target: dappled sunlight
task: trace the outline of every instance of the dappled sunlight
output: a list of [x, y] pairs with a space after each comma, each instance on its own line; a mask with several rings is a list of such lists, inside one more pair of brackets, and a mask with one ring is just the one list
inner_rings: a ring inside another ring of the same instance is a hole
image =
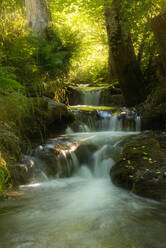
[[165, 110], [166, 80], [166, 42], [165, 38], [166, 22], [166, 5], [162, 6], [163, 0], [141, 1], [95, 0], [0, 0], [0, 168], [0, 247], [5, 248], [165, 248], [166, 244], [165, 228], [166, 224], [165, 184], [166, 170], [166, 114]]
[[93, 8], [90, 10], [87, 3], [80, 1], [80, 3], [76, 2], [71, 3], [65, 2], [62, 6], [62, 3], [55, 2], [54, 0], [50, 0], [50, 4], [53, 14], [53, 20], [56, 24], [59, 29], [63, 29], [63, 26], [69, 27], [72, 32], [77, 33], [76, 37], [80, 42], [80, 46], [77, 55], [72, 60], [72, 68], [69, 73], [71, 81], [84, 81], [82, 82], [90, 81], [94, 81], [100, 78], [100, 82], [104, 76], [104, 73], [108, 74], [107, 73], [108, 49], [106, 30], [104, 25], [104, 21], [102, 17], [103, 13], [101, 7], [101, 3], [96, 3], [96, 17], [98, 13], [102, 14], [100, 18], [94, 18], [90, 12], [90, 11], [94, 12]]

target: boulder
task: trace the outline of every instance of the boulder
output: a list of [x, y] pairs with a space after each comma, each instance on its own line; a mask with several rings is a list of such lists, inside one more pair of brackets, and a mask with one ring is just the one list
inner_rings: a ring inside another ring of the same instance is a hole
[[147, 99], [142, 105], [140, 108], [142, 113], [142, 129], [145, 130], [166, 130], [166, 88], [165, 83], [158, 87], [149, 95]]
[[92, 158], [92, 154], [97, 151], [98, 147], [96, 144], [80, 144], [76, 150], [75, 153], [77, 157], [79, 160], [80, 164], [88, 164], [88, 163]]
[[120, 157], [116, 163], [110, 171], [110, 175], [112, 180], [116, 185], [132, 191], [132, 192], [144, 197], [150, 198], [155, 200], [166, 201], [166, 138], [166, 133], [149, 132], [145, 132], [136, 136], [131, 136], [123, 141], [123, 151], [120, 156]]
[[76, 105], [80, 103], [82, 96], [81, 91], [77, 90], [76, 87], [68, 87], [67, 89], [67, 93], [69, 104], [69, 105], [73, 106], [71, 105]]
[[65, 130], [66, 129], [68, 124], [72, 122], [74, 120], [74, 116], [72, 112], [68, 109], [66, 105], [62, 103], [58, 103], [52, 100], [48, 99], [48, 107], [47, 120], [47, 124], [48, 128], [52, 128], [57, 131], [61, 130]]

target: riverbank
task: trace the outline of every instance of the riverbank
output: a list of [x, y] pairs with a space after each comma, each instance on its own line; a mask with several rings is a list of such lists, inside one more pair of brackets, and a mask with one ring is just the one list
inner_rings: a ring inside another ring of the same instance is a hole
[[67, 126], [74, 118], [73, 114], [71, 112], [64, 104], [56, 102], [48, 98], [44, 97], [37, 97], [29, 98], [24, 96], [20, 94], [8, 94], [10, 95], [1, 96], [0, 101], [0, 109], [1, 113], [0, 122], [0, 186], [0, 196], [3, 197], [5, 188], [7, 187], [11, 187], [20, 183], [18, 179], [19, 175], [15, 175], [15, 166], [21, 161], [23, 152], [25, 154], [30, 153], [33, 147], [34, 142], [40, 144], [44, 142], [51, 132], [57, 133], [57, 134], [64, 130]]

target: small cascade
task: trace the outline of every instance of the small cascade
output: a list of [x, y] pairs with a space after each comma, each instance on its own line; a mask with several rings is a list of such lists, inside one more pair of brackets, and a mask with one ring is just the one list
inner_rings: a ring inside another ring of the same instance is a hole
[[136, 131], [139, 132], [141, 131], [141, 117], [140, 116], [136, 116]]
[[95, 177], [105, 177], [109, 176], [109, 172], [111, 168], [115, 162], [112, 158], [111, 155], [111, 150], [109, 146], [110, 145], [105, 145], [94, 154], [94, 171], [93, 173]]
[[80, 166], [79, 161], [74, 151], [73, 150], [70, 154], [71, 159], [74, 170], [74, 171], [78, 170]]
[[91, 171], [87, 166], [88, 165], [82, 165], [78, 171], [77, 171], [75, 175], [76, 177], [87, 178], [93, 178], [93, 175]]
[[96, 109], [90, 110], [83, 110], [81, 109], [80, 111], [73, 109], [73, 113], [74, 113], [76, 117], [76, 121], [73, 123], [71, 127], [67, 129], [67, 133], [78, 132], [84, 132], [105, 131], [137, 131], [137, 132], [141, 131], [141, 118], [134, 111], [123, 108], [122, 111], [117, 114], [116, 113], [112, 113], [111, 110], [100, 110]]
[[99, 87], [91, 87], [87, 85], [79, 85], [79, 87], [74, 88], [78, 95], [79, 95], [79, 102], [77, 102], [78, 100], [74, 101], [76, 105], [77, 104], [86, 105], [99, 106], [100, 104], [101, 88]]
[[112, 114], [105, 111], [98, 111], [98, 113], [101, 117], [103, 119], [99, 122], [101, 131], [102, 130], [119, 131], [141, 131], [141, 119], [134, 111], [126, 109], [123, 109], [123, 111], [117, 114]]
[[22, 161], [22, 162], [19, 166], [18, 164], [18, 168], [20, 168], [20, 170], [24, 170], [24, 180], [26, 180], [30, 177], [32, 182], [37, 181], [44, 181], [48, 180], [48, 178], [43, 169], [45, 165], [45, 163], [42, 159], [41, 161], [37, 156], [30, 156], [24, 155]]
[[82, 89], [82, 104], [84, 105], [97, 106], [101, 105], [99, 104], [100, 102], [100, 97], [101, 91], [99, 90], [83, 91]]
[[[25, 156], [21, 164], [17, 168], [20, 174], [18, 174], [21, 178], [26, 177], [30, 181], [22, 180], [23, 185], [20, 188], [20, 198], [16, 197], [7, 201], [1, 202], [0, 211], [1, 220], [0, 225], [1, 234], [0, 243], [0, 247], [6, 248], [13, 247], [17, 248], [30, 247], [35, 248], [44, 247], [55, 248], [70, 247], [74, 248], [81, 247], [87, 248], [91, 247], [96, 248], [116, 247], [121, 248], [128, 247], [132, 248], [149, 247], [165, 248], [166, 241], [165, 230], [166, 217], [164, 203], [161, 204], [153, 201], [134, 196], [133, 193], [121, 189], [112, 184], [109, 176], [110, 169], [119, 158], [122, 150], [121, 144], [124, 138], [134, 134], [141, 130], [141, 118], [134, 111], [124, 108], [120, 110], [106, 107], [94, 107], [88, 110], [76, 107], [73, 111], [76, 117], [76, 121], [67, 130], [66, 134], [61, 135], [49, 140], [47, 144], [37, 147], [33, 152], [31, 156]], [[87, 91], [82, 101], [86, 104], [98, 105], [100, 96], [99, 91]], [[125, 158], [126, 166], [131, 167], [130, 161]]]

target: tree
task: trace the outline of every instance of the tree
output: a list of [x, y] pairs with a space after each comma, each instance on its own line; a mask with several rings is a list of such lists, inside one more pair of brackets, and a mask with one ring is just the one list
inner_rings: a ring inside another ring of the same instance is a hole
[[143, 77], [141, 72], [140, 67], [135, 54], [130, 32], [129, 28], [129, 24], [123, 15], [122, 4], [122, 0], [113, 0], [111, 4], [109, 0], [105, 0], [105, 17], [106, 23], [107, 33], [109, 44], [109, 59], [110, 71], [112, 76], [117, 78], [118, 80], [123, 94], [127, 105], [129, 106], [133, 106], [140, 103], [143, 99], [142, 89], [144, 84]]
[[163, 69], [164, 73], [166, 69], [166, 32], [165, 34], [166, 26], [166, 4], [163, 8], [162, 13], [154, 18], [150, 21], [152, 31], [153, 31], [155, 37], [159, 48], [160, 56], [162, 64], [164, 71]]
[[48, 0], [25, 0], [26, 13], [27, 25], [29, 27], [39, 36], [45, 33], [50, 26], [51, 17], [48, 6], [47, 1]]

